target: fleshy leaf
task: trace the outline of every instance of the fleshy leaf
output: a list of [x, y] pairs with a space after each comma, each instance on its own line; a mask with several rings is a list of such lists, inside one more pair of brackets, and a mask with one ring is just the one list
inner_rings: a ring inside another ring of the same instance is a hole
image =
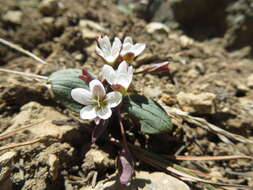
[[147, 98], [147, 97], [136, 94], [132, 94], [124, 97], [123, 102], [123, 111], [128, 113], [130, 114], [139, 120], [141, 126], [141, 130], [143, 133], [152, 134], [156, 134], [172, 130], [173, 125], [172, 127], [171, 119], [160, 105], [151, 99]]
[[[57, 71], [53, 73], [49, 76], [48, 83], [52, 85], [51, 86], [52, 91], [55, 96], [56, 100], [58, 100], [65, 106], [69, 109], [75, 112], [79, 113], [81, 109], [83, 106], [72, 99], [71, 94], [71, 90], [75, 88], [82, 88], [89, 89], [88, 85], [82, 80], [78, 77], [82, 75], [82, 70], [80, 69], [65, 69], [63, 70]], [[89, 72], [91, 76], [95, 76], [93, 74]]]

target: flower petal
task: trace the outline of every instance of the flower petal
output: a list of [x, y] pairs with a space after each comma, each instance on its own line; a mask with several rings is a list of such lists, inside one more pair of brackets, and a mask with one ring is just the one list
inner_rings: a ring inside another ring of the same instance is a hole
[[146, 46], [146, 45], [142, 43], [138, 43], [136, 44], [131, 48], [131, 52], [134, 53], [135, 56], [137, 56], [144, 51], [144, 50]]
[[120, 53], [121, 56], [123, 56], [132, 51], [131, 50], [133, 46], [133, 45], [129, 43], [124, 43], [122, 47], [122, 49]]
[[112, 108], [113, 108], [119, 105], [122, 100], [122, 94], [119, 92], [111, 92], [107, 94], [106, 99], [108, 103], [108, 105]]
[[104, 57], [106, 61], [106, 62], [111, 64], [115, 62], [118, 57], [118, 55], [114, 55], [108, 54], [110, 55], [107, 55]]
[[93, 101], [91, 92], [85, 89], [81, 88], [74, 88], [76, 89], [72, 89], [71, 92], [71, 97], [76, 101], [81, 104], [85, 105], [89, 105], [94, 103], [94, 99]]
[[111, 51], [111, 55], [117, 58], [119, 55], [122, 45], [122, 44], [119, 38], [115, 37], [112, 47]]
[[129, 68], [128, 66], [128, 71], [127, 72], [128, 76], [131, 76], [131, 81], [132, 79], [134, 70], [132, 66], [130, 66]]
[[97, 116], [100, 118], [105, 120], [111, 117], [112, 113], [112, 111], [109, 106], [108, 104], [107, 106], [100, 107], [102, 108], [100, 110], [99, 108], [96, 112]]
[[128, 43], [133, 44], [133, 41], [131, 37], [130, 36], [126, 36], [128, 37], [125, 37], [123, 44]]
[[95, 119], [97, 116], [96, 111], [94, 106], [90, 105], [86, 106], [80, 110], [80, 115], [81, 119], [90, 119], [88, 120]]
[[97, 99], [101, 99], [100, 100], [104, 98], [106, 94], [105, 89], [103, 85], [99, 80], [95, 79], [93, 80], [89, 83], [89, 87], [92, 94], [92, 97], [97, 100]]
[[111, 49], [111, 44], [109, 39], [108, 36], [104, 36], [106, 37], [99, 37], [98, 40], [100, 48], [104, 51], [104, 50], [108, 50]]
[[112, 85], [115, 79], [116, 75], [116, 73], [112, 67], [108, 65], [104, 65], [102, 69], [102, 76], [106, 79], [108, 83]]
[[128, 69], [128, 65], [126, 61], [122, 61], [119, 65], [117, 71], [118, 75], [120, 73], [127, 73]]
[[96, 52], [100, 57], [104, 58], [105, 56], [103, 51], [97, 46], [96, 47]]
[[118, 73], [116, 80], [115, 78], [114, 84], [116, 84], [120, 85], [126, 89], [127, 90], [132, 80], [132, 77], [131, 77], [124, 73], [125, 74], [121, 73], [119, 75]]

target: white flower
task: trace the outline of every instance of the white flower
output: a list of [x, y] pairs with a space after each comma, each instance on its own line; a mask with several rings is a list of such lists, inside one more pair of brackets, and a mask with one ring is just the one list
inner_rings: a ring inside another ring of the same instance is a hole
[[96, 47], [96, 51], [99, 56], [107, 62], [107, 63], [112, 64], [116, 61], [120, 54], [120, 51], [122, 47], [122, 44], [119, 38], [115, 37], [114, 40], [113, 44], [111, 46], [111, 43], [108, 37], [109, 36], [104, 36], [106, 37], [99, 37], [97, 41], [98, 43], [98, 45]]
[[128, 37], [125, 37], [120, 54], [123, 58], [124, 59], [132, 59], [137, 56], [143, 52], [146, 46], [145, 44], [141, 43], [139, 43], [133, 44], [133, 41], [131, 37], [127, 36]]
[[107, 95], [103, 85], [99, 80], [95, 79], [89, 83], [89, 89], [91, 90], [87, 90], [82, 88], [76, 88], [71, 91], [71, 95], [74, 100], [81, 104], [85, 105], [85, 107], [81, 109], [80, 113], [80, 117], [83, 119], [91, 119], [89, 120], [95, 119], [95, 121], [99, 121], [101, 119], [105, 120], [111, 117], [112, 113], [111, 107], [112, 108], [113, 108], [119, 105], [122, 100], [122, 96], [121, 93], [117, 92], [109, 92]]
[[133, 76], [133, 68], [132, 66], [128, 66], [127, 62], [123, 61], [124, 62], [121, 62], [116, 71], [109, 65], [104, 65], [102, 69], [102, 75], [112, 87], [113, 89], [117, 89], [123, 93], [125, 93], [131, 83]]

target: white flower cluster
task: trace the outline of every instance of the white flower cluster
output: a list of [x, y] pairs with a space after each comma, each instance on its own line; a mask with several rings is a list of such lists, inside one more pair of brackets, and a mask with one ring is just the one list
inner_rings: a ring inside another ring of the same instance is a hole
[[[139, 55], [145, 48], [145, 44], [140, 43], [134, 44], [131, 37], [126, 37], [124, 40], [123, 45], [119, 38], [115, 38], [112, 46], [109, 39], [106, 35], [105, 37], [99, 37], [97, 43], [96, 51], [99, 56], [107, 63], [103, 66], [101, 74], [103, 79], [109, 84], [114, 91], [107, 93], [101, 81], [94, 79], [89, 82], [89, 90], [81, 88], [76, 88], [71, 91], [71, 95], [74, 100], [83, 105], [86, 106], [80, 110], [80, 118], [85, 119], [94, 120], [97, 125], [101, 119], [105, 120], [111, 117], [112, 113], [112, 108], [116, 107], [121, 104], [122, 98], [122, 94], [126, 93], [131, 83], [133, 76], [133, 67], [128, 65], [128, 63], [131, 63], [135, 57]], [[115, 65], [119, 61], [120, 63], [116, 71], [111, 65]]]
[[98, 42], [98, 46], [96, 47], [96, 51], [99, 56], [108, 64], [114, 64], [118, 59], [120, 60], [124, 60], [128, 62], [130, 62], [137, 56], [143, 52], [146, 46], [146, 45], [142, 43], [138, 43], [134, 44], [132, 38], [128, 36], [124, 38], [123, 45], [119, 38], [115, 37], [115, 38], [112, 45], [108, 37], [106, 36], [104, 37], [99, 37], [97, 41]]

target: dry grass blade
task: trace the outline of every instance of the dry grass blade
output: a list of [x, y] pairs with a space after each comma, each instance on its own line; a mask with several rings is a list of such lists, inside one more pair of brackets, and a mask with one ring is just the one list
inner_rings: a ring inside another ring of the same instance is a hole
[[43, 64], [49, 64], [34, 54], [26, 50], [21, 47], [10, 42], [1, 38], [0, 39], [0, 43], [1, 43], [20, 52], [30, 57]]
[[[217, 179], [221, 180], [225, 180], [225, 178], [221, 177], [213, 176], [207, 173], [204, 173], [200, 171], [188, 168], [183, 168], [189, 170], [188, 171], [196, 176], [206, 178], [214, 178], [215, 177]], [[183, 167], [181, 165], [182, 169]]]
[[170, 166], [169, 166], [165, 168], [167, 169], [165, 170], [167, 170], [181, 177], [181, 179], [197, 182], [200, 182], [208, 184], [223, 186], [236, 187], [245, 189], [249, 189], [251, 188], [243, 185], [231, 184], [230, 184], [215, 182], [211, 182], [213, 181], [203, 179], [187, 174], [184, 172], [178, 170]]
[[243, 185], [231, 184], [230, 184], [215, 182], [208, 180], [197, 177], [199, 176], [194, 175], [190, 175], [189, 173], [193, 173], [189, 170], [185, 171], [181, 171], [181, 170], [175, 167], [171, 167], [169, 162], [163, 158], [153, 153], [146, 151], [142, 149], [129, 144], [132, 151], [136, 153], [134, 155], [139, 159], [159, 169], [163, 169], [164, 170], [172, 173], [177, 175], [182, 179], [189, 181], [196, 182], [213, 185], [224, 186], [240, 188], [245, 189], [249, 189], [249, 187]]
[[224, 160], [241, 159], [249, 159], [253, 160], [253, 157], [249, 156], [239, 155], [223, 156], [175, 156], [171, 155], [173, 156], [167, 156], [165, 155], [163, 156], [171, 159], [187, 161], [207, 161]]
[[183, 120], [196, 126], [199, 127], [203, 128], [217, 135], [223, 135], [223, 136], [233, 140], [236, 141], [238, 141], [244, 143], [248, 143], [253, 144], [253, 141], [246, 138], [240, 135], [234, 134], [227, 131], [216, 126], [212, 124], [211, 124], [204, 119], [203, 118], [195, 117], [188, 115], [188, 113], [175, 108], [170, 108], [166, 106], [163, 106], [167, 112], [169, 116], [178, 121], [179, 120]]
[[36, 125], [46, 120], [44, 120], [44, 119], [37, 122], [33, 123], [32, 123], [26, 126], [18, 128], [12, 131], [0, 134], [0, 140], [6, 139], [7, 138], [17, 133], [18, 132], [19, 132], [34, 126], [35, 125]]
[[30, 141], [18, 143], [15, 143], [0, 147], [0, 151], [6, 150], [19, 147], [33, 144], [39, 142], [43, 141], [44, 140], [46, 139], [44, 138], [38, 138]]
[[12, 73], [13, 74], [20, 75], [22, 76], [32, 78], [30, 77], [37, 79], [47, 80], [48, 78], [48, 77], [40, 75], [28, 73], [16, 71], [11, 70], [7, 69], [4, 69], [0, 68], [0, 72]]

